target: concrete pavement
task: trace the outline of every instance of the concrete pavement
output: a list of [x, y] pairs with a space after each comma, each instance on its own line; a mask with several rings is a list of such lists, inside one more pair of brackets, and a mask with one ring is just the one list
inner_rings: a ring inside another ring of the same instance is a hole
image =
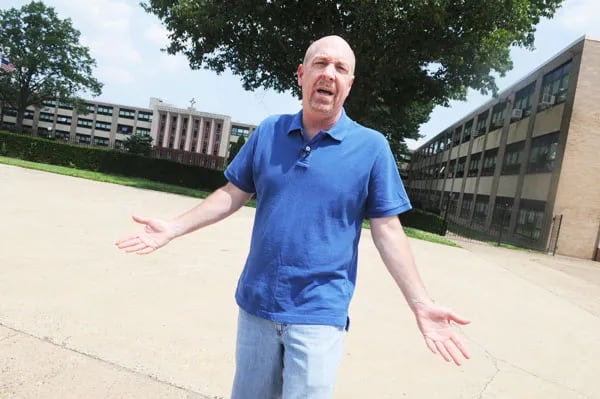
[[[233, 368], [236, 310], [232, 294], [247, 251], [254, 209], [245, 208], [223, 222], [176, 241], [150, 256], [125, 255], [113, 247], [114, 239], [135, 229], [130, 214], [172, 217], [196, 204], [196, 199], [39, 172], [0, 164], [0, 398], [228, 398]], [[430, 354], [419, 335], [412, 316], [377, 255], [368, 231], [364, 231], [360, 252], [358, 286], [351, 310], [352, 322], [335, 398], [380, 398], [585, 399], [600, 398], [596, 361], [600, 358], [600, 263], [465, 243], [460, 249], [414, 240], [410, 240], [424, 279], [432, 296], [473, 321], [460, 329], [473, 358], [459, 369]]]

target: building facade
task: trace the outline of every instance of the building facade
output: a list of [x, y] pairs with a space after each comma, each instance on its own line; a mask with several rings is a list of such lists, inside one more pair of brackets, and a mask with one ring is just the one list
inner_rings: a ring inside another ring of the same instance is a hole
[[[40, 108], [30, 107], [24, 112], [23, 127], [25, 131], [35, 135], [53, 138], [76, 144], [119, 149], [123, 149], [123, 143], [133, 134], [151, 135], [153, 142], [152, 156], [214, 169], [224, 168], [231, 142], [236, 142], [240, 135], [248, 136], [254, 129], [254, 125], [239, 123], [231, 123], [231, 116], [201, 112], [192, 107], [184, 109], [167, 104], [156, 98], [151, 98], [149, 109], [95, 101], [84, 101], [81, 107], [74, 108], [72, 104], [53, 100], [45, 101]], [[8, 107], [1, 107], [0, 112], [1, 128], [15, 127], [17, 111]]]
[[411, 163], [407, 188], [414, 203], [425, 209], [442, 212], [451, 220], [484, 232], [499, 228], [507, 241], [523, 246], [542, 250], [549, 249], [568, 256], [600, 260], [599, 240], [600, 233], [600, 110], [600, 41], [582, 38], [520, 81], [443, 131], [414, 152]]

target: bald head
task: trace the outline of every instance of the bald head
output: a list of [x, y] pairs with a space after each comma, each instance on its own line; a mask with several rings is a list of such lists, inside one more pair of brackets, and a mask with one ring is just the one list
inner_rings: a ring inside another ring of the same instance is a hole
[[331, 53], [331, 49], [335, 49], [341, 58], [347, 59], [350, 64], [351, 70], [351, 74], [354, 74], [355, 64], [355, 56], [353, 51], [349, 44], [342, 38], [336, 35], [332, 35], [323, 37], [317, 40], [310, 45], [307, 50], [304, 57], [303, 64], [309, 64], [310, 59], [326, 51]]

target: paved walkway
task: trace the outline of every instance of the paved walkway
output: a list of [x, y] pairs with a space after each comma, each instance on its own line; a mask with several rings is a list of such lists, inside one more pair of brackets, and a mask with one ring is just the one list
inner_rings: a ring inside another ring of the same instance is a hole
[[[150, 256], [125, 255], [113, 248], [114, 239], [135, 229], [129, 217], [133, 213], [172, 217], [198, 202], [194, 199], [0, 165], [0, 398], [99, 398], [227, 398], [232, 374], [236, 309], [232, 293], [246, 253], [254, 210], [247, 207], [221, 223], [181, 239]], [[412, 317], [378, 256], [367, 230], [361, 242], [358, 286], [351, 310], [352, 323], [335, 398], [498, 399], [600, 399], [597, 371], [600, 357], [600, 263], [465, 243], [460, 249], [415, 240], [411, 241], [423, 277], [433, 296], [473, 321], [461, 330], [474, 358], [459, 369], [430, 354], [418, 333]]]

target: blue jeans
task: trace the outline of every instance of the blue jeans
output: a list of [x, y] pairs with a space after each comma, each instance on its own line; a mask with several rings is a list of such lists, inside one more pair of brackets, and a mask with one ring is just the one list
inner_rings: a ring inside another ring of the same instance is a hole
[[236, 359], [236, 369], [232, 392], [232, 399], [332, 399], [336, 377], [343, 352], [343, 345], [346, 332], [344, 327], [321, 325], [306, 325], [277, 323], [254, 316], [240, 309], [238, 320]]

